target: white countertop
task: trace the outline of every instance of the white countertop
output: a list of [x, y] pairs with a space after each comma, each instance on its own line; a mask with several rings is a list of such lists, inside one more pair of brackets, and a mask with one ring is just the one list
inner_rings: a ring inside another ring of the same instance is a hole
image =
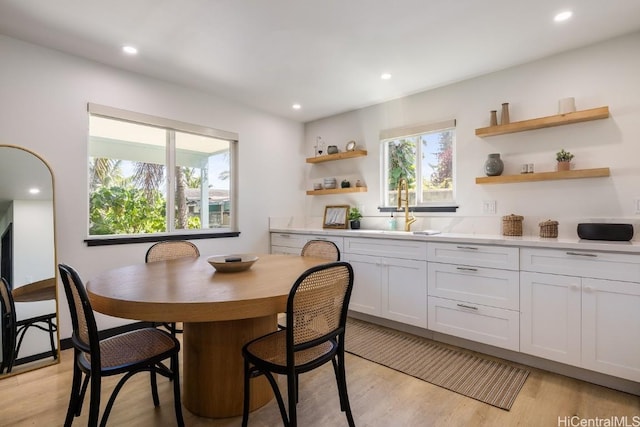
[[640, 254], [640, 242], [636, 241], [626, 242], [583, 240], [576, 238], [543, 238], [535, 236], [520, 236], [516, 237], [499, 235], [465, 234], [455, 233], [444, 233], [433, 235], [416, 234], [412, 232], [379, 230], [323, 229], [315, 228], [271, 228], [269, 232], [282, 233], [289, 233], [331, 236], [377, 238], [382, 238], [404, 240], [412, 240], [434, 242], [483, 244], [523, 247], [599, 251]]

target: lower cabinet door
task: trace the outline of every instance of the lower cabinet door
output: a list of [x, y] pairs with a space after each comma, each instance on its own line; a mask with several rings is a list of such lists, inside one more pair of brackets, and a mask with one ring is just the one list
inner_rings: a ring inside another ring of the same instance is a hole
[[529, 354], [580, 367], [581, 356], [581, 278], [570, 276], [525, 272], [520, 272], [520, 351]]
[[582, 311], [583, 338], [582, 343], [582, 364], [585, 368], [638, 382], [640, 381], [640, 284], [636, 283], [583, 278]]
[[428, 296], [428, 328], [435, 331], [519, 352], [519, 312], [515, 311], [490, 307], [453, 300]]
[[354, 283], [349, 306], [349, 309], [354, 311], [377, 316], [381, 315], [381, 273], [382, 265], [379, 257], [353, 254], [345, 254], [343, 259], [352, 265], [354, 272]]
[[427, 262], [423, 261], [387, 258], [382, 261], [382, 317], [392, 320], [424, 328], [427, 328]]

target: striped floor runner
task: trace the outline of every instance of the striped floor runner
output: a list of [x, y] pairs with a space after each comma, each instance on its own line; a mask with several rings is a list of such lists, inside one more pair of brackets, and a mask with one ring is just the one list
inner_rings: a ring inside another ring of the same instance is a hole
[[420, 337], [358, 320], [349, 318], [347, 323], [346, 344], [346, 351], [355, 355], [455, 392], [505, 410], [510, 410], [530, 371], [501, 362], [483, 358], [471, 352], [455, 348]]

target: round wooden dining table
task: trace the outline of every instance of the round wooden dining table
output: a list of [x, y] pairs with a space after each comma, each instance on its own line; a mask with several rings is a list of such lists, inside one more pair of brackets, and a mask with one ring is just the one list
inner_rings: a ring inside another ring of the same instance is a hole
[[[324, 259], [289, 255], [268, 255], [261, 255], [249, 270], [231, 273], [223, 273], [215, 270], [207, 261], [207, 256], [137, 264], [108, 270], [87, 281], [87, 290], [93, 309], [101, 313], [122, 318], [156, 322], [183, 322], [183, 405], [198, 416], [217, 418], [236, 416], [242, 414], [243, 388], [243, 363], [241, 348], [248, 341], [277, 329], [277, 313], [284, 312], [289, 291], [297, 278], [309, 268], [328, 261]], [[251, 394], [251, 411], [271, 401], [273, 394], [266, 379], [262, 377], [252, 381]]]

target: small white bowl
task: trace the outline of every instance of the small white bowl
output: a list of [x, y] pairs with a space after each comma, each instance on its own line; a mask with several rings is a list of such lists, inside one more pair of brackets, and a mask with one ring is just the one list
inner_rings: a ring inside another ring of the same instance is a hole
[[207, 260], [210, 265], [214, 267], [216, 271], [224, 273], [239, 272], [247, 270], [259, 259], [257, 256], [249, 254], [231, 254], [229, 255], [221, 255], [209, 257]]

